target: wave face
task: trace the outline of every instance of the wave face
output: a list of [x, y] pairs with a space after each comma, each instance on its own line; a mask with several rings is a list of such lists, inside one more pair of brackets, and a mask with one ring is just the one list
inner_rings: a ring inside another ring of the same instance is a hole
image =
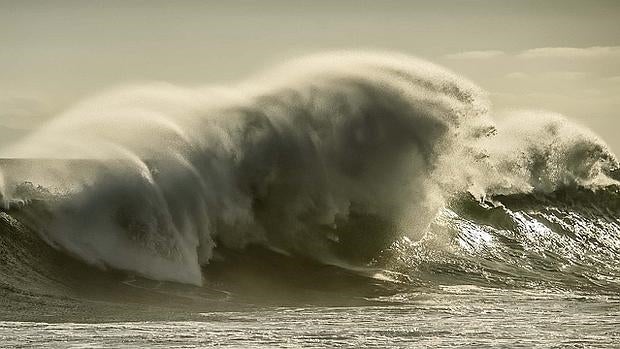
[[[485, 92], [472, 83], [432, 64], [405, 56], [362, 53], [334, 53], [301, 59], [232, 86], [189, 89], [163, 84], [122, 88], [80, 103], [26, 139], [2, 151], [4, 157], [22, 159], [2, 161], [1, 192], [4, 228], [3, 257], [35, 274], [60, 272], [55, 266], [36, 266], [42, 257], [31, 249], [43, 243], [64, 254], [90, 265], [133, 273], [151, 279], [200, 285], [210, 283], [203, 270], [226, 259], [269, 258], [284, 269], [300, 260], [347, 270], [384, 281], [417, 285], [436, 282], [489, 283], [525, 287], [537, 284], [583, 287], [617, 287], [619, 283], [620, 223], [618, 160], [597, 136], [555, 113], [518, 111], [495, 124]], [[3, 284], [15, 287], [11, 271], [6, 269]], [[250, 252], [258, 247], [274, 257]], [[39, 240], [23, 232], [34, 231]]]

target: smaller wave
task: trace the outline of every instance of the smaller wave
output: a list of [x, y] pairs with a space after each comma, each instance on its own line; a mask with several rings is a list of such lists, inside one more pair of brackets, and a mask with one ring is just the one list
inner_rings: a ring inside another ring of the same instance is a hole
[[508, 114], [497, 124], [494, 136], [479, 139], [479, 146], [484, 155], [468, 167], [472, 174], [470, 192], [479, 197], [507, 194], [515, 194], [535, 192], [550, 193], [565, 187], [582, 187], [594, 189], [618, 184], [619, 163], [616, 157], [604, 141], [588, 129], [569, 120], [564, 116], [556, 113], [539, 111], [516, 111]]
[[378, 263], [429, 286], [440, 284], [470, 284], [495, 287], [555, 289], [615, 294], [620, 284], [620, 269], [616, 260], [620, 254], [620, 186], [612, 185], [595, 189], [566, 187], [547, 194], [537, 192], [494, 196], [482, 202], [469, 195], [456, 196], [447, 207], [438, 215], [425, 238], [416, 242], [406, 239], [399, 240], [389, 249], [385, 251]]

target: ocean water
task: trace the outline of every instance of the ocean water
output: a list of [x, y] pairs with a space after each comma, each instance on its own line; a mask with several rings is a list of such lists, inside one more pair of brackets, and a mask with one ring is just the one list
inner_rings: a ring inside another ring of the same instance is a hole
[[258, 308], [244, 311], [227, 311], [196, 314], [192, 320], [88, 323], [3, 322], [0, 326], [0, 337], [6, 347], [143, 347], [166, 348], [216, 347], [242, 348], [258, 346], [292, 348], [352, 348], [363, 347], [374, 348], [445, 347], [602, 348], [617, 347], [620, 336], [618, 321], [620, 299], [616, 296], [596, 296], [563, 292], [501, 290], [470, 287], [449, 286], [436, 290], [422, 290], [390, 300], [383, 305], [330, 307], [320, 306]]
[[0, 152], [0, 325], [0, 347], [30, 347], [275, 347], [358, 348], [413, 347], [598, 348], [620, 347], [620, 177], [618, 159], [600, 138], [563, 116], [546, 112], [518, 111], [498, 121], [482, 88], [440, 67], [407, 56], [364, 53], [335, 53], [302, 59], [235, 85], [189, 89], [167, 85], [127, 87], [81, 102], [26, 139]]

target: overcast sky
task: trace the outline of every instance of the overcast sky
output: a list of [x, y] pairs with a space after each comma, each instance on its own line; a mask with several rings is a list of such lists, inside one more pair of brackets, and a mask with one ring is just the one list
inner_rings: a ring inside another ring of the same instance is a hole
[[161, 1], [0, 1], [0, 144], [10, 141], [87, 95], [113, 86], [144, 81], [166, 81], [187, 85], [210, 84], [240, 79], [257, 70], [287, 58], [329, 49], [371, 49], [397, 51], [419, 56], [443, 65], [473, 80], [490, 92], [496, 111], [511, 108], [531, 108], [558, 111], [595, 130], [620, 155], [620, 27], [620, 1], [570, 0], [547, 1], [479, 0], [441, 1]]

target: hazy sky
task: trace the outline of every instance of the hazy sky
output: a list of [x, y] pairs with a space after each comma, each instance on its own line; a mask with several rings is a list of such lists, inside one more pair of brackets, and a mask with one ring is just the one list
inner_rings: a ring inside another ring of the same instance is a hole
[[617, 112], [620, 108], [620, 1], [568, 0], [549, 1], [481, 0], [441, 1], [136, 1], [0, 1], [0, 144], [9, 141], [85, 96], [104, 89], [129, 82], [161, 80], [187, 85], [208, 84], [236, 80], [276, 62], [303, 54], [332, 49], [369, 49], [397, 51], [419, 56], [448, 67], [470, 78], [490, 92], [496, 110], [516, 107], [554, 110], [563, 113], [595, 130], [620, 155], [620, 119]]

